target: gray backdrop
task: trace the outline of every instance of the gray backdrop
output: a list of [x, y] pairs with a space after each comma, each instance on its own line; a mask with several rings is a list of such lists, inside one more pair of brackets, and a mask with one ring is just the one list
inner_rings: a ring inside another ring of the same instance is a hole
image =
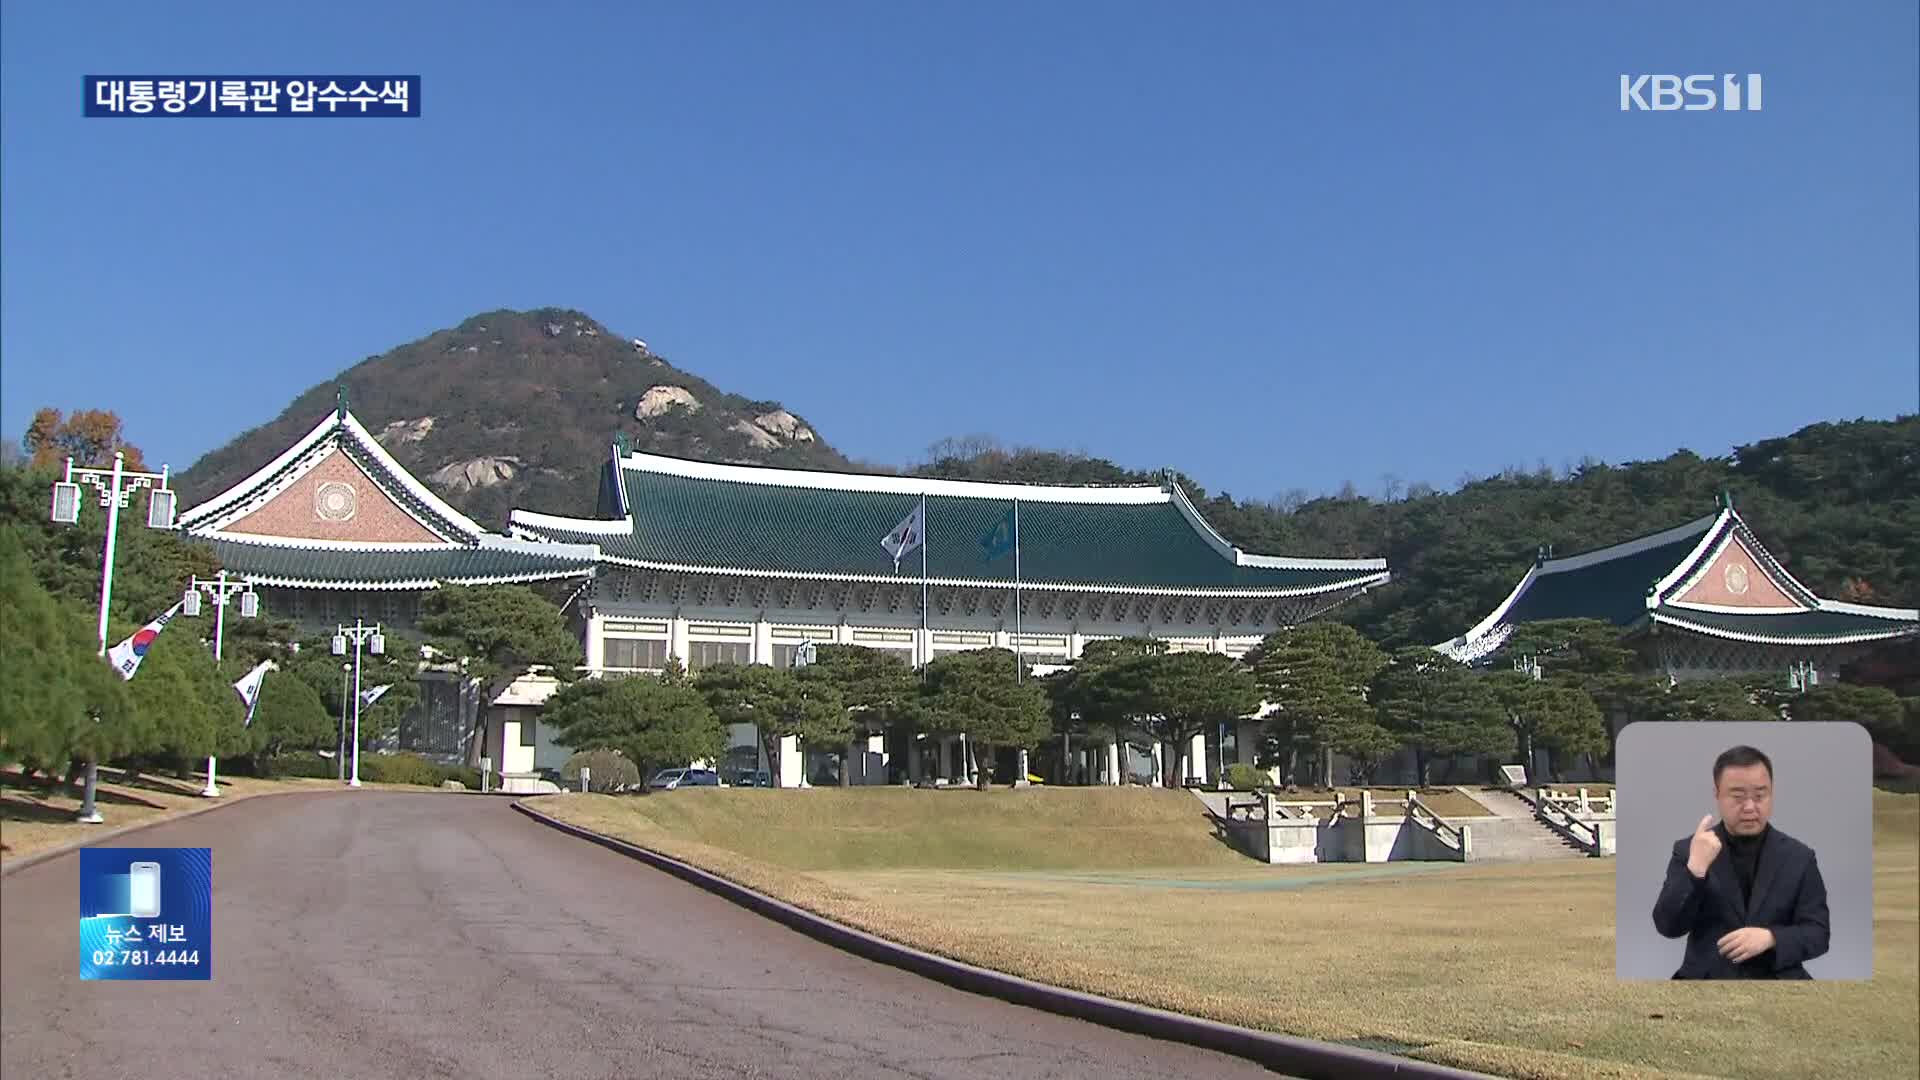
[[1739, 744], [1752, 745], [1770, 757], [1774, 774], [1773, 826], [1812, 847], [1829, 896], [1831, 931], [1829, 952], [1805, 965], [1815, 979], [1867, 979], [1872, 977], [1872, 902], [1871, 739], [1859, 724], [1847, 722], [1708, 722], [1635, 722], [1622, 729], [1617, 743], [1616, 974], [1619, 979], [1669, 979], [1681, 963], [1686, 939], [1665, 939], [1654, 930], [1651, 915], [1675, 842], [1690, 835], [1704, 814], [1720, 820], [1713, 794], [1712, 763], [1721, 751]]

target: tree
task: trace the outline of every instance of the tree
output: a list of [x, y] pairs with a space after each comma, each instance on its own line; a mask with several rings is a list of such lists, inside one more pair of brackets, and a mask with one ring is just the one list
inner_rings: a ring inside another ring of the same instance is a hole
[[1536, 750], [1544, 747], [1548, 752], [1548, 772], [1558, 780], [1561, 756], [1603, 752], [1608, 745], [1604, 722], [1592, 697], [1580, 688], [1537, 679], [1524, 672], [1504, 671], [1484, 677], [1518, 740], [1521, 756], [1531, 774]]
[[282, 670], [270, 670], [263, 680], [250, 731], [253, 743], [249, 753], [255, 758], [256, 772], [261, 772], [259, 758], [269, 758], [293, 751], [334, 748], [336, 728], [319, 695], [307, 682]]
[[1146, 710], [1137, 693], [1138, 688], [1121, 670], [1128, 661], [1167, 653], [1166, 641], [1143, 637], [1129, 637], [1088, 642], [1073, 665], [1047, 676], [1043, 682], [1050, 699], [1055, 732], [1107, 733], [1115, 746], [1124, 748], [1137, 738], [1144, 737], [1138, 718]]
[[92, 623], [61, 604], [34, 578], [18, 528], [0, 523], [0, 665], [0, 761], [16, 761], [31, 769], [51, 770], [79, 756], [102, 760], [140, 746], [145, 735], [124, 682], [98, 653]]
[[1533, 658], [1552, 677], [1584, 686], [1594, 679], [1633, 672], [1638, 668], [1638, 653], [1623, 643], [1619, 628], [1608, 622], [1590, 619], [1556, 619], [1520, 624], [1492, 658], [1497, 666], [1508, 666], [1510, 661], [1523, 657]]
[[1016, 656], [1010, 649], [986, 648], [939, 656], [926, 665], [921, 695], [926, 722], [933, 730], [966, 736], [974, 748], [979, 768], [978, 784], [983, 791], [991, 782], [995, 754], [999, 748], [1033, 749], [1049, 730], [1048, 700], [1044, 688], [1036, 678], [1015, 679]]
[[1858, 722], [1867, 730], [1874, 741], [1893, 747], [1902, 746], [1915, 733], [1909, 728], [1910, 716], [1903, 702], [1891, 691], [1883, 687], [1860, 686], [1841, 683], [1817, 685], [1800, 694], [1789, 697], [1785, 703], [1792, 720], [1807, 722]]
[[1513, 752], [1515, 736], [1500, 705], [1483, 680], [1465, 666], [1425, 646], [1409, 646], [1395, 652], [1389, 664], [1375, 680], [1370, 696], [1379, 711], [1381, 725], [1415, 751], [1418, 784], [1425, 788], [1430, 782], [1431, 757], [1469, 754], [1506, 755]]
[[[0, 520], [15, 525], [35, 579], [69, 609], [97, 619], [107, 516], [94, 499], [84, 497], [78, 522], [67, 526], [48, 521], [49, 496], [61, 473], [47, 468], [0, 469]], [[146, 495], [136, 493], [119, 515], [110, 617], [141, 626], [179, 601], [191, 575], [211, 577], [220, 567], [210, 548], [184, 540], [176, 531], [145, 528]]]
[[[817, 646], [815, 663], [799, 671], [817, 671], [837, 690], [848, 713], [846, 737], [854, 740], [898, 724], [911, 724], [918, 704], [918, 687], [914, 669], [894, 652], [846, 644], [829, 644]], [[850, 786], [852, 769], [841, 768], [841, 786]]]
[[694, 687], [645, 675], [617, 678], [577, 681], [558, 689], [549, 700], [541, 718], [557, 728], [561, 743], [584, 750], [616, 749], [644, 775], [666, 767], [683, 767], [696, 760], [715, 760], [723, 751], [727, 737], [719, 719]]
[[1125, 695], [1139, 703], [1143, 728], [1166, 745], [1163, 782], [1167, 787], [1179, 787], [1193, 737], [1258, 711], [1261, 697], [1253, 676], [1232, 658], [1218, 653], [1188, 652], [1144, 656], [1126, 662], [1116, 674], [1117, 680], [1133, 689]]
[[845, 746], [849, 727], [846, 706], [831, 674], [811, 666], [798, 669], [777, 669], [760, 665], [718, 664], [701, 670], [691, 684], [723, 724], [754, 724], [775, 785], [782, 785], [780, 744], [785, 737], [794, 737], [802, 747]]
[[1732, 677], [1682, 682], [1671, 688], [1659, 704], [1659, 719], [1670, 721], [1776, 721], [1781, 719], [1779, 706], [1763, 703], [1761, 699], [1774, 697], [1769, 688], [1755, 685], [1756, 680]]
[[1282, 746], [1285, 784], [1295, 783], [1299, 752], [1306, 748], [1324, 754], [1323, 783], [1333, 786], [1331, 754], [1336, 751], [1368, 759], [1390, 750], [1395, 739], [1378, 724], [1377, 713], [1367, 701], [1367, 687], [1388, 661], [1383, 651], [1354, 629], [1339, 623], [1316, 622], [1271, 633], [1245, 660], [1266, 700], [1278, 707], [1267, 723], [1269, 734]]
[[[490, 704], [518, 677], [536, 669], [567, 685], [577, 679], [583, 659], [582, 648], [558, 607], [527, 586], [443, 586], [425, 595], [421, 602], [418, 626], [436, 652], [460, 661], [466, 677], [480, 687], [482, 707], [476, 711], [476, 733], [484, 728]], [[478, 737], [470, 739], [471, 757], [478, 759], [483, 742]]]
[[35, 466], [63, 465], [69, 455], [78, 466], [111, 466], [113, 454], [118, 451], [125, 455], [124, 467], [136, 471], [147, 471], [141, 450], [125, 441], [122, 421], [114, 412], [102, 410], [81, 410], [64, 419], [60, 411], [51, 407], [38, 409], [22, 440], [22, 448]]

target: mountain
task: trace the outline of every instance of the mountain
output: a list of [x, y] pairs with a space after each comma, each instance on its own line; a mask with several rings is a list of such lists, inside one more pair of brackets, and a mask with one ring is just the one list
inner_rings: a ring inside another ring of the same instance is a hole
[[[1468, 629], [1503, 599], [1547, 544], [1563, 556], [1642, 536], [1713, 513], [1716, 497], [1728, 492], [1772, 553], [1809, 587], [1832, 599], [1904, 607], [1920, 604], [1920, 418], [1821, 423], [1708, 458], [1683, 449], [1661, 460], [1612, 464], [1590, 460], [1563, 471], [1511, 469], [1443, 492], [1424, 484], [1370, 498], [1351, 490], [1313, 499], [1298, 491], [1278, 501], [1240, 500], [1174, 474], [1201, 512], [1229, 540], [1250, 552], [1308, 557], [1387, 556], [1394, 582], [1336, 613], [1384, 645], [1432, 644]], [[696, 459], [849, 471], [857, 467], [781, 404], [728, 394], [575, 310], [492, 311], [359, 364], [303, 393], [279, 418], [206, 456], [178, 478], [188, 504], [216, 493], [277, 455], [334, 407], [336, 385], [345, 384], [355, 413], [403, 464], [469, 516], [501, 529], [511, 508], [580, 515], [593, 514], [600, 468], [616, 430], [635, 448]], [[1037, 483], [1158, 483], [1163, 477], [1081, 454], [1001, 447], [989, 436], [973, 436], [936, 443], [927, 462], [902, 470], [914, 475]]]
[[705, 460], [839, 470], [853, 466], [805, 421], [779, 404], [730, 394], [671, 364], [634, 338], [622, 337], [579, 311], [549, 308], [530, 311], [492, 311], [364, 361], [302, 393], [279, 417], [208, 454], [179, 476], [185, 506], [216, 494], [281, 453], [335, 407], [337, 387], [345, 386], [352, 411], [400, 462], [462, 512], [491, 528], [503, 530], [510, 508], [561, 514], [592, 515], [598, 490], [597, 471], [607, 459], [615, 432], [625, 432], [631, 448]]

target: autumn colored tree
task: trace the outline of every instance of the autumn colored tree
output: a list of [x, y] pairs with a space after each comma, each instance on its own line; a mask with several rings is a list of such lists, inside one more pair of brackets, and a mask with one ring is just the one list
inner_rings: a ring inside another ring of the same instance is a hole
[[22, 448], [30, 457], [30, 464], [37, 466], [61, 465], [71, 455], [76, 465], [110, 467], [114, 452], [123, 452], [125, 468], [141, 471], [147, 470], [142, 452], [126, 440], [122, 421], [114, 412], [106, 410], [80, 410], [65, 418], [58, 409], [43, 407], [37, 411], [22, 440]]

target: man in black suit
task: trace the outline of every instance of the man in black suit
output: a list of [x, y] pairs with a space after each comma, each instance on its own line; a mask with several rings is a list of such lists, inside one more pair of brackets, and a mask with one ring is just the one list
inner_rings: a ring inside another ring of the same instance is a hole
[[1714, 764], [1714, 792], [1722, 821], [1704, 816], [1691, 837], [1676, 841], [1662, 890], [1652, 910], [1656, 930], [1666, 938], [1687, 937], [1685, 956], [1673, 979], [1811, 979], [1803, 963], [1829, 951], [1829, 914], [1825, 887], [1812, 849], [1770, 825], [1774, 781], [1768, 756], [1751, 746], [1736, 746], [1720, 754]]

